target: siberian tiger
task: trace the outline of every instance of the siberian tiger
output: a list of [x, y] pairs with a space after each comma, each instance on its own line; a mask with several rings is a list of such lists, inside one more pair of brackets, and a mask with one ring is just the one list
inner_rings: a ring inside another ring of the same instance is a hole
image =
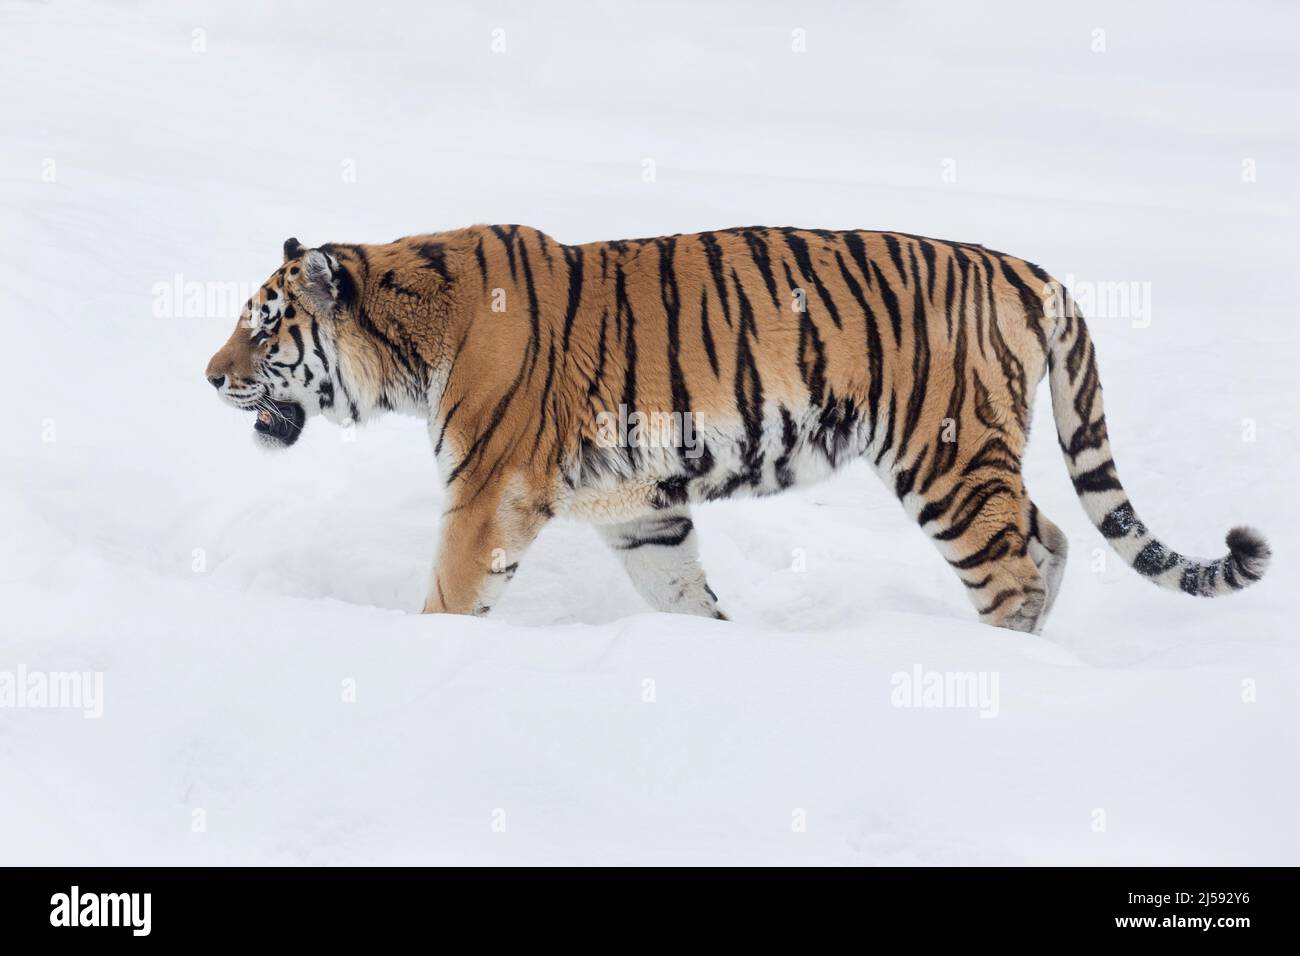
[[1038, 633], [1057, 595], [1067, 554], [1066, 536], [1032, 502], [1020, 473], [1035, 388], [1046, 373], [1065, 462], [1084, 509], [1111, 546], [1140, 574], [1164, 587], [1204, 596], [1227, 594], [1261, 578], [1271, 554], [1260, 534], [1243, 527], [1227, 534], [1228, 555], [1213, 561], [1186, 557], [1168, 548], [1139, 520], [1118, 479], [1107, 436], [1093, 342], [1069, 295], [1035, 264], [976, 245], [895, 233], [759, 227], [567, 246], [530, 227], [482, 225], [375, 245], [328, 244], [310, 250], [288, 239], [282, 264], [245, 306], [234, 333], [207, 366], [206, 377], [228, 403], [257, 413], [255, 432], [270, 446], [291, 446], [312, 414], [348, 424], [391, 410], [425, 418], [448, 497], [425, 611], [484, 614], [495, 604], [539, 530], [555, 516], [592, 522], [652, 608], [724, 618], [700, 562], [689, 506], [730, 496], [775, 494], [862, 459], [878, 473], [959, 577], [983, 622]]

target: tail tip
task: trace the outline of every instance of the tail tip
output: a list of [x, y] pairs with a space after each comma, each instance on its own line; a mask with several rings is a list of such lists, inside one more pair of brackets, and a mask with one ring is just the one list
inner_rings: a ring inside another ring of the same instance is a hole
[[1226, 535], [1226, 542], [1234, 562], [1252, 578], [1261, 578], [1269, 564], [1272, 553], [1262, 534], [1253, 528], [1243, 526], [1234, 528]]

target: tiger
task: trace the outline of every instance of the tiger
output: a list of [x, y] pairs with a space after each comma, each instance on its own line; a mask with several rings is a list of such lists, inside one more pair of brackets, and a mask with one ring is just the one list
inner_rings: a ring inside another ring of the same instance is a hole
[[1162, 587], [1200, 596], [1226, 595], [1261, 579], [1272, 555], [1261, 533], [1244, 526], [1227, 533], [1228, 555], [1212, 560], [1187, 557], [1164, 544], [1137, 515], [1118, 477], [1109, 441], [1093, 340], [1069, 291], [1035, 264], [978, 245], [893, 232], [754, 227], [566, 246], [534, 227], [477, 225], [378, 244], [284, 244], [282, 264], [243, 307], [232, 336], [210, 360], [205, 376], [226, 403], [255, 414], [254, 433], [269, 448], [291, 447], [314, 415], [348, 427], [392, 411], [424, 419], [446, 496], [424, 612], [484, 615], [497, 604], [538, 532], [555, 517], [591, 523], [651, 609], [726, 619], [701, 563], [691, 506], [720, 499], [770, 495], [824, 478], [853, 461], [866, 461], [956, 574], [982, 623], [1038, 634], [1058, 595], [1068, 552], [1067, 536], [1033, 503], [1021, 472], [1036, 386], [1047, 377], [1059, 442], [1076, 495], [1110, 547], [1140, 575]]

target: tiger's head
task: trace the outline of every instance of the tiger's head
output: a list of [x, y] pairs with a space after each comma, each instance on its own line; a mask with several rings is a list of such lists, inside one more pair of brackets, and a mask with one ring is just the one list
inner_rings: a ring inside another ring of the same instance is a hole
[[284, 243], [284, 263], [257, 291], [241, 311], [235, 331], [207, 364], [206, 377], [224, 401], [238, 408], [257, 412], [254, 431], [261, 444], [278, 449], [292, 445], [298, 438], [309, 416], [320, 414], [335, 419], [335, 395], [340, 386], [335, 329], [350, 278], [330, 251], [305, 248], [293, 237]]

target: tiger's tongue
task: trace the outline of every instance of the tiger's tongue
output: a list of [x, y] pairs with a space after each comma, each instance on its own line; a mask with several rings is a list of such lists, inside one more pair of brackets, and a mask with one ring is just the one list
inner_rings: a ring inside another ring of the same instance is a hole
[[257, 418], [259, 423], [269, 426], [272, 422], [272, 415], [270, 411], [264, 409], [259, 411]]

